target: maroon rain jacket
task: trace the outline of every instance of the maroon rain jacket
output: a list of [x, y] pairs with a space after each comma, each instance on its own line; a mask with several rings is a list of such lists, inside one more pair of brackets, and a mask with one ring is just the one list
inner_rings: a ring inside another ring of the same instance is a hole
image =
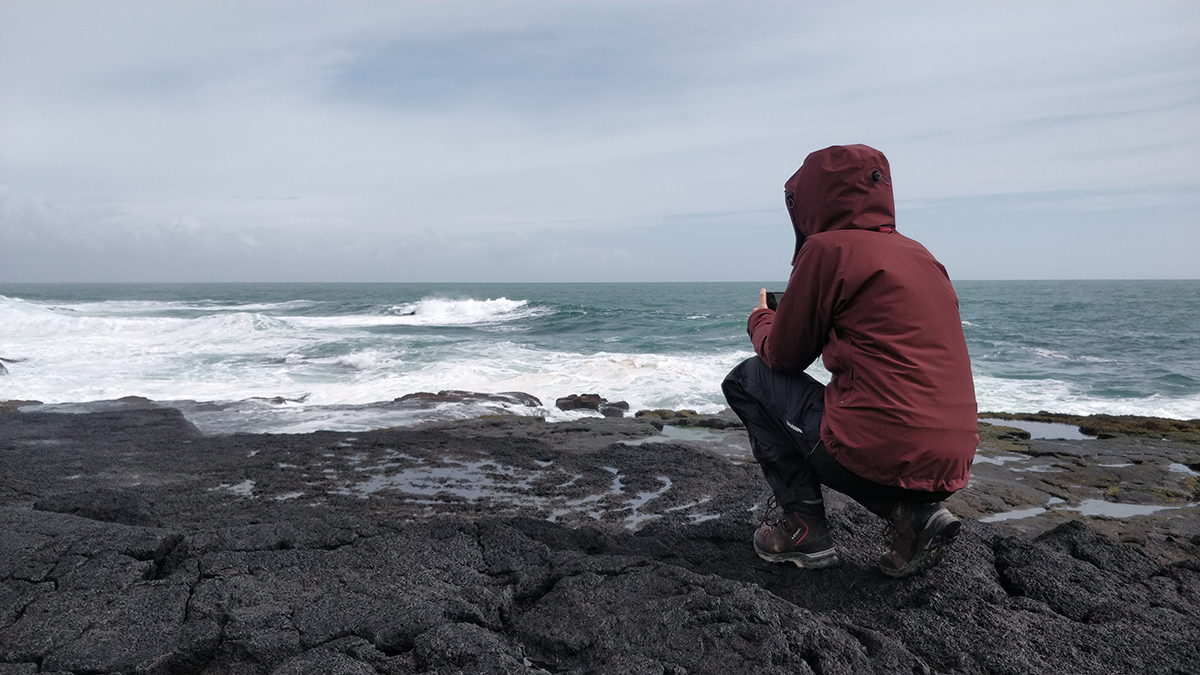
[[889, 165], [883, 154], [864, 145], [832, 147], [812, 153], [785, 186], [789, 212], [797, 237], [792, 274], [776, 311], [758, 309], [749, 316], [748, 329], [755, 351], [770, 368], [789, 373], [803, 372], [820, 354], [832, 378], [825, 392], [825, 412], [820, 433], [829, 453], [842, 465], [870, 481], [921, 491], [954, 491], [966, 486], [978, 438], [973, 381], [956, 296], [944, 267], [920, 244], [896, 232]]

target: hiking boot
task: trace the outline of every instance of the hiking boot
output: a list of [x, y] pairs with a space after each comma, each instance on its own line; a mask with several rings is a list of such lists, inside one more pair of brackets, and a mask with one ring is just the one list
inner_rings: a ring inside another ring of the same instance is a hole
[[889, 549], [878, 561], [882, 572], [889, 577], [900, 578], [931, 568], [938, 563], [961, 528], [961, 522], [944, 507], [941, 502], [925, 504], [919, 503], [897, 502], [888, 518], [891, 537]]
[[824, 513], [824, 503], [800, 505], [797, 510], [779, 509], [780, 513], [773, 521], [771, 516], [777, 507], [773, 496], [768, 502], [768, 508], [754, 537], [754, 548], [758, 555], [765, 561], [779, 563], [792, 562], [799, 567], [812, 569], [833, 566], [839, 561]]

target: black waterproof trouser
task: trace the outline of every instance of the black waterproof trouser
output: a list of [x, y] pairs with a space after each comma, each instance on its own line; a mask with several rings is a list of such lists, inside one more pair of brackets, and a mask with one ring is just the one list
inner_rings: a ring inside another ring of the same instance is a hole
[[887, 519], [897, 501], [928, 503], [942, 501], [953, 493], [917, 491], [870, 481], [848, 470], [829, 454], [819, 434], [824, 410], [824, 386], [805, 373], [791, 375], [772, 370], [756, 356], [737, 365], [722, 382], [722, 390], [730, 406], [746, 426], [754, 456], [781, 507], [791, 510], [803, 502], [811, 503], [822, 499], [821, 485], [825, 485], [850, 497], [877, 515]]

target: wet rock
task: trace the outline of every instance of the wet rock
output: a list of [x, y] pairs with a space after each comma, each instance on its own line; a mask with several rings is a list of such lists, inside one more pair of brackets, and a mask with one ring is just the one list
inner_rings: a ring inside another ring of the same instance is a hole
[[679, 420], [686, 420], [691, 418], [698, 417], [696, 411], [691, 410], [652, 409], [654, 410], [640, 410], [635, 413], [635, 417], [640, 418], [655, 418], [667, 422], [673, 422]]
[[558, 398], [555, 403], [556, 407], [565, 411], [580, 409], [597, 410], [607, 401], [598, 394], [572, 394], [567, 396]]
[[5, 401], [0, 401], [0, 414], [17, 412], [18, 408], [25, 406], [41, 405], [42, 401], [30, 400], [7, 400]]
[[630, 407], [628, 403], [624, 401], [610, 402], [605, 401], [599, 408], [599, 412], [605, 417], [612, 417], [619, 418], [624, 416], [628, 411]]
[[726, 409], [719, 414], [715, 415], [698, 415], [688, 419], [688, 425], [698, 427], [709, 428], [718, 430], [743, 428], [744, 426], [741, 420], [730, 409]]
[[635, 414], [635, 418], [648, 422], [660, 430], [665, 425], [683, 426], [709, 428], [718, 430], [742, 428], [744, 426], [741, 421], [731, 409], [727, 408], [720, 413], [713, 415], [700, 414], [692, 410], [674, 410], [666, 409], [640, 410]]
[[623, 417], [630, 407], [628, 403], [624, 401], [610, 402], [597, 394], [573, 394], [558, 398], [555, 403], [556, 407], [563, 411], [578, 410], [594, 410], [600, 412], [604, 417], [617, 418]]
[[635, 413], [635, 418], [647, 421], [660, 431], [663, 426], [669, 424], [681, 426], [685, 426], [690, 424], [690, 420], [698, 416], [694, 410], [681, 410], [677, 411], [668, 409], [655, 409], [653, 410], [640, 410]]
[[246, 400], [260, 401], [276, 405], [283, 405], [289, 403], [304, 403], [309, 397], [309, 393], [296, 398], [288, 398], [283, 396], [265, 397], [251, 397]]
[[1006, 413], [980, 412], [978, 417], [983, 418], [1065, 424], [1077, 426], [1082, 434], [1102, 438], [1114, 438], [1121, 435], [1148, 436], [1159, 438], [1165, 437], [1194, 442], [1200, 441], [1200, 419], [1184, 420], [1138, 416], [1094, 414], [1088, 416], [1070, 415], [1040, 411], [1036, 413]]
[[533, 407], [541, 407], [541, 401], [532, 395], [522, 392], [502, 392], [493, 394], [455, 390], [443, 390], [436, 393], [424, 392], [418, 392], [399, 397], [392, 401], [396, 404], [406, 404], [421, 408], [428, 408], [447, 403], [495, 403]]

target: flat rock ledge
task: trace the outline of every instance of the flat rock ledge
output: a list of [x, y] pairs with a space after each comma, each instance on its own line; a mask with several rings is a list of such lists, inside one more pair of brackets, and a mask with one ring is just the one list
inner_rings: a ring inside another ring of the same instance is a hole
[[148, 409], [86, 414], [16, 413], [0, 415], [0, 673], [406, 674], [415, 673], [605, 673], [671, 675], [698, 673], [1196, 673], [1200, 667], [1200, 561], [1188, 556], [1167, 565], [1074, 519], [1030, 539], [1009, 536], [992, 524], [970, 521], [940, 567], [908, 580], [888, 580], [873, 567], [883, 536], [881, 523], [855, 504], [830, 496], [831, 521], [844, 562], [834, 569], [811, 571], [761, 562], [748, 544], [765, 494], [756, 465], [681, 442], [644, 443], [649, 424], [617, 419], [564, 427], [501, 419], [417, 430], [203, 437], [174, 409]]

